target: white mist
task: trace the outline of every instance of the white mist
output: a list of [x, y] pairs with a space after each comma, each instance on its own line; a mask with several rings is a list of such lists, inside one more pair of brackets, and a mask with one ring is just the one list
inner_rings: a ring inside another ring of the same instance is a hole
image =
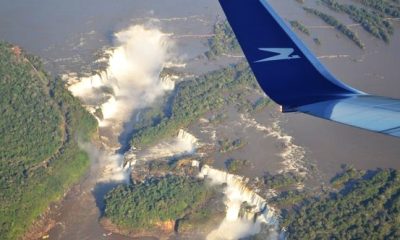
[[70, 86], [69, 89], [74, 95], [79, 97], [87, 104], [89, 100], [107, 98], [107, 101], [99, 101], [99, 106], [93, 107], [101, 107], [103, 118], [100, 122], [101, 126], [105, 126], [127, 121], [131, 116], [135, 110], [148, 106], [153, 103], [156, 98], [162, 96], [165, 92], [174, 88], [174, 81], [162, 80], [158, 77], [165, 64], [171, 62], [174, 57], [171, 53], [173, 44], [168, 35], [163, 33], [157, 29], [148, 29], [141, 25], [137, 25], [115, 34], [116, 42], [116, 47], [111, 52], [107, 69], [98, 74], [80, 79], [77, 83]]
[[155, 28], [147, 28], [141, 25], [135, 25], [119, 32], [115, 34], [115, 47], [111, 50], [109, 50], [108, 67], [102, 71], [91, 76], [78, 79], [69, 79], [70, 84], [69, 89], [75, 96], [80, 98], [88, 109], [93, 113], [97, 110], [101, 108], [102, 118], [98, 118], [100, 127], [108, 130], [101, 132], [101, 136], [102, 142], [107, 151], [100, 151], [103, 153], [98, 157], [99, 165], [103, 168], [98, 181], [105, 182], [129, 182], [130, 167], [123, 167], [124, 159], [124, 155], [113, 153], [117, 144], [116, 141], [122, 132], [123, 123], [130, 121], [137, 110], [149, 106], [158, 98], [167, 92], [173, 90], [175, 82], [169, 78], [160, 79], [159, 75], [164, 66], [173, 64], [175, 57], [172, 50], [174, 45], [170, 38], [170, 35], [166, 34]]

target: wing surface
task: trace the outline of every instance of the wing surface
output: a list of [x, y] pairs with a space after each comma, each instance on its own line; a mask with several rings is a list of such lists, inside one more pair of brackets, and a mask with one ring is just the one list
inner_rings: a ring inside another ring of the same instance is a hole
[[266, 0], [219, 0], [222, 7], [255, 76], [261, 87], [270, 98], [282, 106], [284, 112], [298, 111], [318, 117], [353, 126], [398, 137], [400, 137], [400, 100], [370, 95], [349, 86], [339, 80], [328, 71], [277, 14]]

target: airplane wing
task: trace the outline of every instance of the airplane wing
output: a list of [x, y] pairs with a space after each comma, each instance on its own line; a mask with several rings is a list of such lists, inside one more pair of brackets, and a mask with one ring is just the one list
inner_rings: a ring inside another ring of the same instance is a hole
[[370, 95], [351, 87], [340, 81], [328, 71], [285, 23], [265, 0], [219, 0], [220, 3], [256, 78], [264, 92], [274, 101], [282, 106], [283, 112], [300, 112], [341, 123], [393, 136], [400, 137], [400, 100]]

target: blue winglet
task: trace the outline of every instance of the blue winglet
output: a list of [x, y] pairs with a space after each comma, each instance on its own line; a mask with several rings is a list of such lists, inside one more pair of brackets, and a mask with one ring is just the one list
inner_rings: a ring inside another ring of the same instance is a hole
[[261, 87], [270, 98], [282, 106], [283, 112], [297, 111], [333, 121], [393, 136], [400, 137], [400, 100], [366, 94], [345, 84], [337, 79], [327, 70], [275, 12], [266, 0], [219, 0], [228, 20]]
[[335, 78], [317, 59], [297, 37], [269, 5], [266, 1], [261, 0], [220, 0], [220, 3], [235, 34], [258, 81], [260, 85], [270, 98], [287, 109], [328, 99], [334, 99], [356, 95], [363, 93], [346, 85]]

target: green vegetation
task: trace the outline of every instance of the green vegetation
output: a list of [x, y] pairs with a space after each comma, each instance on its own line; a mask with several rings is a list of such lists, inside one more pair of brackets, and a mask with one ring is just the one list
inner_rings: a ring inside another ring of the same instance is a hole
[[[16, 166], [26, 164], [34, 164], [49, 158], [53, 155], [62, 144], [64, 131], [63, 117], [56, 103], [46, 91], [48, 87], [46, 76], [43, 72], [36, 71], [36, 68], [41, 68], [40, 63], [37, 59], [32, 57], [19, 55], [14, 54], [13, 48], [15, 53], [19, 51], [17, 47], [11, 48], [12, 47], [0, 42], [1, 59], [0, 60], [0, 71], [2, 76], [0, 84], [0, 93], [1, 97], [0, 102], [1, 115], [0, 122], [1, 129], [0, 140], [0, 149], [1, 169], [3, 170], [12, 164]], [[31, 60], [33, 65], [30, 64]]]
[[239, 54], [242, 52], [239, 44], [228, 22], [226, 21], [221, 21], [216, 23], [214, 27], [214, 35], [209, 41], [210, 50], [206, 52], [207, 58], [212, 59], [223, 54], [230, 54], [235, 53]]
[[271, 100], [270, 99], [266, 97], [263, 97], [259, 99], [253, 104], [252, 108], [252, 112], [255, 113], [262, 111], [266, 107], [271, 103]]
[[210, 118], [210, 123], [213, 124], [219, 124], [226, 120], [227, 118], [227, 116], [225, 112], [221, 112], [219, 113], [218, 113], [214, 115]]
[[[384, 16], [372, 11], [369, 11], [363, 8], [359, 8], [353, 5], [343, 4], [338, 3], [336, 0], [322, 0], [323, 4], [324, 3], [332, 9], [339, 12], [343, 12], [349, 15], [350, 18], [355, 22], [360, 23], [363, 28], [368, 32], [377, 38], [382, 40], [386, 42], [386, 43], [390, 41], [390, 36], [393, 32], [393, 28], [390, 22], [384, 18]], [[365, 2], [370, 2], [368, 1], [362, 1]]]
[[274, 175], [266, 174], [264, 177], [264, 182], [267, 187], [270, 188], [274, 189], [285, 188], [301, 183], [304, 179], [300, 176], [294, 173], [289, 172], [287, 173], [280, 174]]
[[96, 121], [64, 87], [63, 82], [59, 79], [51, 79], [43, 70], [42, 64], [37, 57], [26, 54], [18, 47], [0, 42], [0, 111], [1, 115], [0, 124], [0, 239], [15, 239], [21, 236], [37, 217], [46, 210], [49, 203], [60, 198], [66, 190], [84, 174], [89, 164], [88, 155], [78, 148], [77, 139], [88, 140], [97, 128]]
[[152, 125], [143, 125], [135, 126], [135, 134], [131, 142], [132, 146], [139, 147], [148, 146], [163, 138], [176, 134], [179, 129], [187, 126], [193, 121], [197, 119], [202, 115], [210, 111], [214, 111], [224, 106], [226, 102], [224, 96], [228, 95], [235, 91], [243, 91], [248, 88], [251, 89], [259, 88], [257, 83], [251, 71], [246, 63], [240, 63], [236, 65], [228, 67], [224, 69], [216, 71], [195, 79], [181, 82], [177, 85], [175, 92], [167, 101], [172, 106], [165, 110], [161, 107], [153, 110], [153, 114], [147, 115], [146, 119], [151, 119]]
[[295, 206], [300, 204], [305, 201], [305, 200], [308, 196], [306, 192], [297, 190], [290, 190], [282, 192], [277, 196], [272, 198], [270, 202], [271, 203], [275, 206], [279, 208], [283, 209], [287, 208], [290, 209]]
[[314, 43], [317, 45], [321, 45], [321, 42], [319, 38], [313, 38]]
[[238, 112], [243, 113], [254, 114], [263, 110], [270, 104], [271, 100], [267, 97], [261, 97], [254, 102], [249, 99], [249, 95], [247, 91], [237, 91], [239, 92], [234, 92], [230, 93], [226, 99], [227, 104], [234, 106], [237, 110]]
[[319, 198], [309, 198], [305, 201], [303, 206], [293, 211], [286, 216], [282, 224], [287, 229], [288, 239], [400, 239], [400, 176], [398, 171], [394, 170], [378, 170], [375, 172], [358, 172], [358, 178], [353, 170], [346, 169], [343, 176], [352, 176], [350, 177], [344, 177], [349, 180], [339, 192], [333, 192], [325, 194]]
[[294, 20], [295, 21], [290, 21], [290, 23], [292, 27], [297, 29], [301, 32], [309, 36], [310, 34], [310, 32], [308, 28], [304, 25], [298, 21]]
[[248, 160], [238, 159], [228, 159], [225, 163], [227, 169], [229, 173], [232, 173], [237, 174], [242, 168], [250, 165], [250, 164]]
[[357, 179], [361, 178], [364, 173], [365, 172], [359, 171], [357, 170], [352, 167], [345, 166], [342, 173], [336, 175], [331, 181], [332, 186], [338, 189], [339, 189], [345, 186], [345, 184], [346, 184], [352, 181], [356, 181]]
[[[400, 6], [396, 5], [397, 4], [392, 4], [386, 0], [357, 0], [357, 2], [361, 2], [364, 5], [368, 7], [372, 8], [377, 11], [383, 14], [385, 14], [394, 17], [400, 17]], [[392, 1], [398, 4], [399, 2], [398, 0], [394, 0]]]
[[215, 192], [212, 198], [209, 198], [206, 204], [199, 208], [195, 209], [189, 214], [184, 217], [177, 222], [176, 228], [178, 232], [194, 233], [199, 231], [204, 233], [208, 233], [213, 230], [220, 224], [225, 217], [226, 213], [225, 211], [226, 207], [224, 203], [224, 196], [222, 192]]
[[319, 17], [325, 22], [330, 25], [334, 27], [355, 43], [356, 45], [362, 49], [366, 48], [365, 47], [364, 45], [355, 33], [345, 25], [332, 16], [324, 13], [318, 10], [311, 8], [304, 7], [303, 9], [307, 12], [315, 15]]
[[222, 153], [230, 152], [236, 150], [245, 146], [246, 144], [247, 146], [247, 142], [242, 140], [243, 139], [228, 140], [230, 139], [221, 139], [223, 140], [219, 140], [218, 143], [220, 147], [220, 150], [218, 150]]
[[216, 189], [206, 185], [204, 181], [196, 178], [172, 176], [171, 175], [160, 179], [151, 179], [145, 182], [135, 185], [128, 186], [122, 185], [114, 189], [106, 195], [105, 200], [106, 206], [105, 213], [105, 217], [109, 218], [113, 223], [121, 227], [132, 229], [150, 229], [159, 226], [162, 222], [173, 221], [187, 217], [192, 213], [196, 213], [192, 216], [206, 222], [212, 215], [212, 212], [206, 210], [208, 203], [211, 199], [215, 198], [218, 193]]

